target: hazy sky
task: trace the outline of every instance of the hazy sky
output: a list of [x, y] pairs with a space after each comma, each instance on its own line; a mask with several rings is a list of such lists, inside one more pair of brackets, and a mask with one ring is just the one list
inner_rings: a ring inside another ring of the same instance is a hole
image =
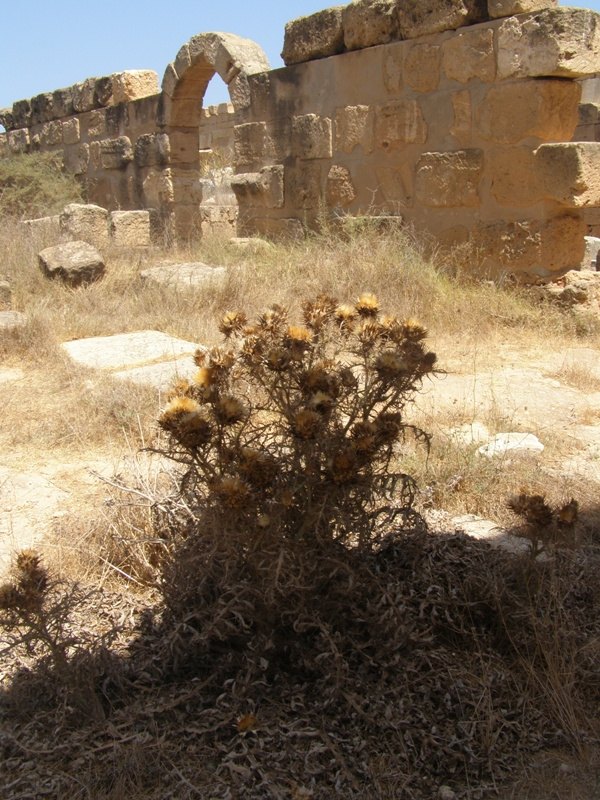
[[[283, 66], [280, 58], [285, 23], [298, 16], [312, 13], [335, 3], [322, 0], [219, 0], [177, 0], [103, 0], [97, 3], [75, 0], [6, 0], [2, 12], [2, 44], [0, 48], [0, 107], [11, 106], [14, 101], [70, 85], [92, 76], [101, 76], [128, 69], [152, 69], [158, 73], [160, 82], [166, 66], [175, 56], [179, 48], [194, 35], [206, 31], [222, 31], [234, 33], [258, 42], [266, 53], [273, 68]], [[217, 103], [228, 99], [226, 88], [217, 75], [209, 86], [203, 104]], [[583, 0], [578, 4], [600, 11], [600, 0]]]

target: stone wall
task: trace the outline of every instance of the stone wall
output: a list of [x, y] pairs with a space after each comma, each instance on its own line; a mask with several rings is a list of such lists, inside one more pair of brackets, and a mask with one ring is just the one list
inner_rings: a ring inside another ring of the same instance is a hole
[[[470, 241], [477, 250], [483, 271], [492, 277], [509, 271], [529, 280], [553, 278], [580, 264], [584, 256], [585, 211], [600, 205], [600, 143], [572, 140], [580, 121], [581, 78], [600, 72], [600, 16], [588, 10], [550, 8], [509, 16], [514, 11], [550, 3], [501, 0], [470, 4], [457, 0], [411, 4], [373, 0], [362, 0], [293, 22], [287, 27], [284, 54], [290, 67], [249, 77], [250, 103], [235, 131], [237, 170], [233, 185], [240, 205], [240, 234], [299, 235], [304, 224], [315, 228], [323, 217], [365, 213], [401, 214], [405, 222], [449, 245]], [[389, 41], [398, 37], [398, 8], [404, 6], [403, 41]], [[471, 23], [488, 15], [493, 8], [497, 18]]]

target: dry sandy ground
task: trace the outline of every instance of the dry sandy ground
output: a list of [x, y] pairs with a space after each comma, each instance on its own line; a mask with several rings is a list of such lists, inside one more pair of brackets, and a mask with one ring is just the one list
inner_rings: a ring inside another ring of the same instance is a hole
[[[546, 446], [544, 452], [536, 456], [540, 468], [564, 480], [580, 477], [600, 484], [600, 351], [584, 348], [547, 353], [518, 350], [505, 345], [492, 354], [472, 353], [445, 375], [428, 382], [416, 401], [426, 428], [435, 434], [466, 423], [483, 422], [493, 433], [514, 431], [531, 432]], [[14, 551], [24, 547], [50, 545], [51, 535], [66, 514], [82, 522], [101, 511], [106, 488], [93, 472], [109, 477], [117, 471], [126, 446], [113, 452], [86, 447], [84, 454], [30, 447], [30, 443], [25, 446], [8, 447], [0, 455], [0, 572], [6, 568]], [[28, 381], [27, 367], [13, 366], [0, 368], [0, 397], [18, 383]], [[44, 414], [45, 398], [38, 386], [39, 413]]]

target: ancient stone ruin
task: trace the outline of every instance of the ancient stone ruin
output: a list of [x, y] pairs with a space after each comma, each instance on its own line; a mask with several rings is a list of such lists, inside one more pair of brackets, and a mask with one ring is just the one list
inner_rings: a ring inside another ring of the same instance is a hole
[[[121, 73], [18, 102], [0, 115], [7, 132], [0, 146], [10, 151], [33, 149], [63, 150], [65, 167], [86, 182], [89, 200], [109, 209], [151, 209], [154, 221], [183, 236], [202, 227], [202, 161], [210, 149], [226, 150], [233, 141], [236, 173], [231, 184], [239, 203], [238, 235], [298, 236], [325, 220], [359, 214], [392, 215], [447, 245], [471, 242], [486, 275], [513, 273], [529, 281], [553, 279], [582, 264], [586, 235], [600, 233], [600, 145], [597, 140], [600, 60], [600, 15], [588, 10], [562, 7], [550, 0], [357, 0], [292, 21], [286, 26], [283, 57], [287, 67], [273, 71], [258, 44], [230, 34], [205, 33], [192, 37], [168, 66], [159, 92], [154, 72]], [[202, 109], [203, 92], [216, 72], [227, 84], [233, 108]]]

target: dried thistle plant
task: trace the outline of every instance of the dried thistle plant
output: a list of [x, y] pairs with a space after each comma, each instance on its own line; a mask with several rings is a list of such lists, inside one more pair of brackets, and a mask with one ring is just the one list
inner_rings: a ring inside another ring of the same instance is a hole
[[542, 553], [558, 546], [567, 546], [572, 538], [572, 532], [578, 518], [579, 510], [579, 503], [573, 497], [567, 502], [555, 508], [550, 506], [543, 494], [531, 494], [522, 490], [518, 495], [514, 495], [509, 499], [507, 504], [510, 509], [525, 522], [516, 533], [522, 537], [528, 539], [531, 545], [530, 553], [533, 559]]
[[435, 357], [423, 344], [427, 331], [415, 321], [381, 316], [379, 300], [367, 293], [350, 306], [325, 295], [301, 303], [302, 321], [290, 321], [287, 309], [275, 305], [263, 311], [252, 324], [241, 311], [227, 311], [219, 325], [227, 346], [194, 357], [200, 369], [192, 382], [176, 386], [158, 422], [171, 438], [167, 455], [188, 465], [186, 502], [205, 517], [210, 514], [218, 535], [257, 550], [269, 540], [304, 542], [338, 542], [349, 548], [372, 548], [393, 525], [415, 523], [413, 479], [394, 468], [395, 446], [410, 431], [428, 444], [428, 435], [405, 422], [403, 411], [421, 385], [423, 377], [434, 371]]

